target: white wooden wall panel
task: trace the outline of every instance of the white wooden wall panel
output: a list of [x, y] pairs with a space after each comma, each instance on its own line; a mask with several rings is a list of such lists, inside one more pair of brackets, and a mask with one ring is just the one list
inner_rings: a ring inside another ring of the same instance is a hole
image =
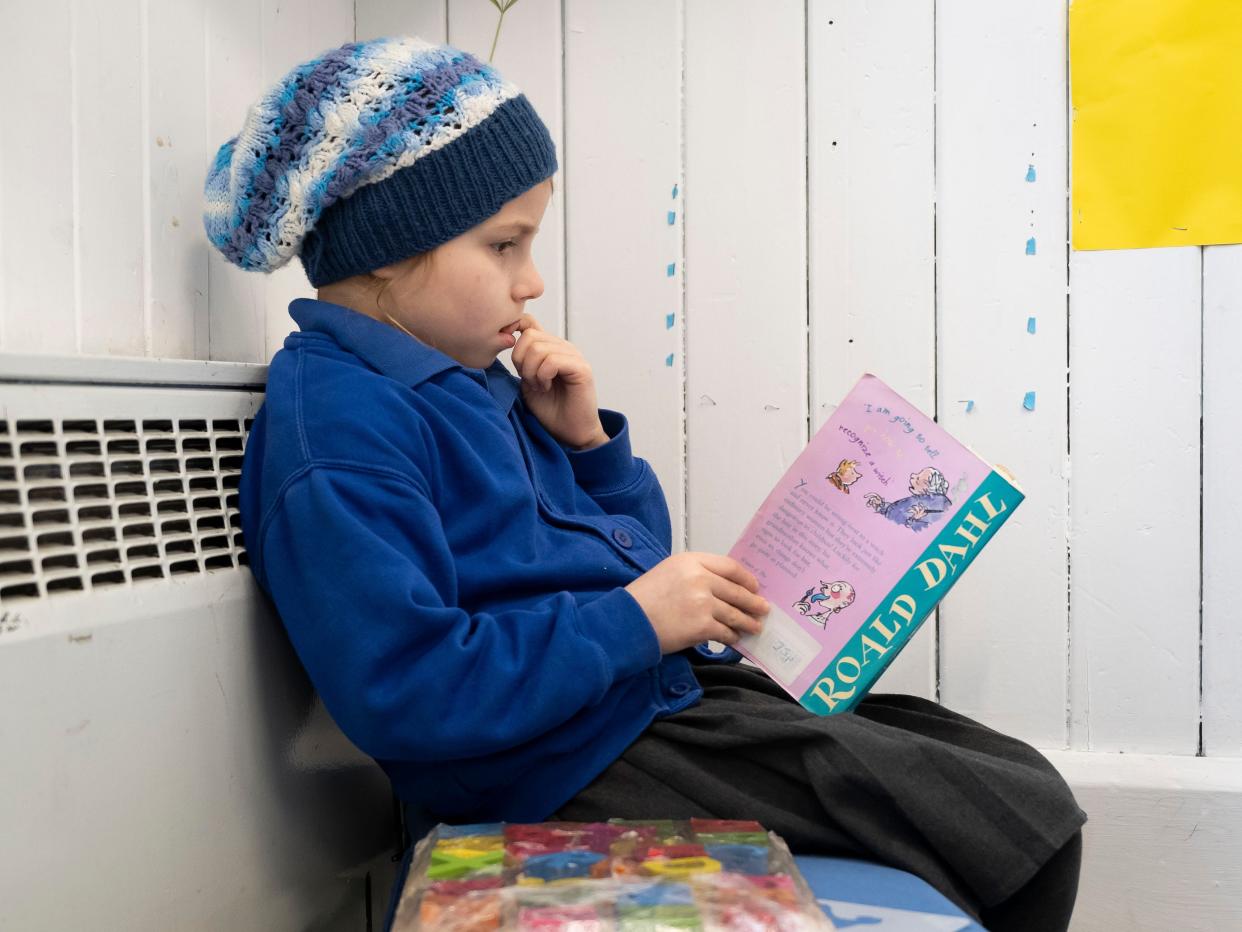
[[[273, 86], [295, 66], [354, 39], [354, 0], [262, 0], [261, 26], [264, 39], [263, 56], [262, 91]], [[295, 259], [267, 277], [264, 283], [264, 307], [265, 361], [282, 346], [286, 335], [297, 328], [288, 311], [289, 302], [298, 297], [314, 297], [316, 292], [309, 282], [299, 260]]]
[[[1066, 522], [1066, 347], [1065, 2], [1041, 0], [1018, 7], [979, 0], [937, 4], [937, 171], [938, 405], [941, 424], [983, 457], [1013, 471], [1027, 498], [1006, 527], [949, 594], [940, 610], [940, 696], [945, 705], [1044, 747], [1065, 745], [1067, 593]], [[1023, 406], [1026, 393], [1034, 391], [1034, 411]], [[1030, 317], [1035, 317], [1035, 334], [1027, 332]]]
[[146, 85], [148, 116], [143, 142], [149, 164], [148, 217], [150, 250], [148, 254], [148, 353], [157, 357], [208, 358], [208, 255], [211, 250], [203, 229], [203, 189], [207, 169], [221, 140], [208, 139], [205, 41], [208, 12], [197, 0], [161, 0], [146, 4]]
[[681, 277], [667, 275], [668, 264], [682, 267], [681, 91], [683, 10], [681, 4], [658, 0], [617, 5], [585, 0], [570, 0], [565, 9], [566, 79], [566, 151], [574, 162], [563, 174], [568, 267], [567, 290], [569, 337], [593, 364], [601, 404], [627, 413], [635, 452], [651, 463], [663, 486], [672, 519], [674, 551], [684, 549], [684, 464], [683, 301]]
[[355, 4], [355, 35], [358, 42], [386, 36], [414, 35], [431, 42], [446, 42], [448, 33], [448, 18], [447, 0], [358, 0]]
[[1199, 714], [1200, 442], [1201, 316], [1200, 312], [1201, 248], [1187, 248], [1071, 253], [1071, 496], [1072, 534], [1071, 648], [1072, 692], [1071, 747], [1082, 749], [1192, 754], [1197, 751]]
[[744, 0], [687, 0], [685, 34], [685, 181], [686, 262], [674, 272], [686, 276], [688, 547], [694, 550], [726, 552], [775, 482], [801, 450], [807, 437], [806, 145], [804, 4], [795, 0], [758, 4]]
[[79, 263], [79, 349], [83, 353], [109, 355], [142, 355], [146, 354], [144, 212], [142, 207], [148, 186], [144, 164], [144, 104], [142, 73], [146, 65], [143, 49], [143, 13], [139, 0], [109, 3], [75, 0], [72, 7], [77, 178], [77, 236]]
[[[1230, 350], [1242, 336], [1239, 246], [1194, 250], [1072, 254], [1073, 315], [1066, 315], [1064, 0], [1044, 0], [1019, 10], [985, 3], [711, 2], [607, 4], [586, 0], [523, 0], [506, 14], [494, 63], [525, 90], [553, 130], [563, 170], [536, 249], [547, 291], [530, 309], [583, 347], [596, 367], [602, 402], [632, 415], [635, 446], [659, 471], [685, 546], [724, 551], [785, 466], [862, 370], [874, 371], [988, 458], [1011, 467], [1029, 496], [1010, 526], [944, 604], [938, 660], [930, 622], [881, 687], [932, 696], [937, 679], [945, 704], [1044, 746], [1063, 746], [1068, 706], [1071, 747], [1194, 753], [1201, 719], [1206, 754], [1242, 754], [1242, 639], [1233, 625], [1227, 587], [1242, 504], [1229, 476], [1242, 455], [1231, 419], [1241, 400]], [[486, 0], [212, 0], [120, 0], [107, 6], [76, 0], [11, 0], [3, 9], [3, 33], [22, 37], [0, 61], [0, 78], [33, 90], [7, 99], [0, 127], [0, 348], [37, 353], [150, 355], [265, 361], [290, 327], [287, 300], [311, 291], [297, 262], [271, 278], [234, 269], [216, 255], [201, 233], [201, 184], [217, 146], [239, 130], [249, 104], [292, 65], [350, 39], [410, 33], [488, 54], [498, 14]], [[1160, 497], [1145, 491], [1161, 475], [1180, 492]], [[1160, 578], [1159, 611], [1139, 582]], [[1203, 456], [1203, 523], [1193, 489]], [[1199, 671], [1199, 565], [1202, 569], [1202, 675]], [[1202, 452], [1198, 437], [1200, 367], [1204, 391]]]
[[[929, 416], [935, 416], [934, 18], [932, 4], [892, 0], [862, 4], [833, 0], [808, 6], [808, 206], [811, 430], [818, 429], [863, 372], [873, 372]], [[910, 693], [933, 699], [936, 694], [936, 619], [933, 613], [879, 681], [877, 691]]]
[[6, 95], [0, 127], [0, 327], [0, 346], [10, 352], [71, 353], [79, 351], [76, 328], [75, 253], [76, 140], [70, 0], [18, 0], [6, 3], [2, 14], [7, 48], [0, 60], [0, 79], [11, 92]]
[[[1203, 394], [1203, 483], [1202, 506], [1203, 574], [1202, 610], [1203, 704], [1203, 752], [1209, 755], [1242, 755], [1242, 629], [1239, 623], [1235, 585], [1242, 560], [1242, 488], [1237, 479], [1242, 463], [1242, 431], [1238, 426], [1238, 414], [1242, 409], [1242, 376], [1239, 371], [1238, 351], [1242, 344], [1242, 246], [1215, 246], [1204, 249]], [[1180, 500], [1193, 502], [1193, 497], [1183, 494]]]
[[[518, 85], [547, 126], [557, 149], [559, 163], [564, 167], [561, 0], [524, 0], [506, 13], [492, 61], [501, 74]], [[527, 309], [546, 328], [565, 336], [565, 310], [564, 289], [565, 265], [563, 176], [554, 179], [554, 191], [533, 246], [533, 256], [545, 284], [544, 296], [529, 303]], [[491, 49], [499, 14], [491, 4], [480, 0], [449, 0], [448, 42], [486, 62]]]

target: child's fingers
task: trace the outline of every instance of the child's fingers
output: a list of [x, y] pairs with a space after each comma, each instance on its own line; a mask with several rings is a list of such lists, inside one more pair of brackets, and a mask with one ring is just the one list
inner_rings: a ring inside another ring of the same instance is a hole
[[511, 356], [512, 363], [519, 368], [526, 363], [533, 353], [536, 355], [541, 343], [545, 348], [546, 353], [547, 341], [540, 338], [544, 336], [544, 331], [529, 330], [518, 339]]
[[515, 349], [513, 361], [520, 377], [526, 381], [535, 382], [539, 369], [547, 358], [554, 350], [554, 344], [534, 340], [523, 347], [523, 343], [519, 343], [519, 348], [524, 348], [524, 351], [519, 358]]
[[715, 620], [724, 625], [736, 636], [761, 633], [762, 624], [755, 618], [733, 606], [718, 601], [712, 615]]
[[581, 381], [581, 376], [589, 371], [589, 365], [581, 354], [571, 351], [570, 345], [554, 337], [547, 340], [540, 340], [529, 344], [520, 356], [515, 349], [513, 361], [520, 377], [546, 390], [557, 376], [573, 382]]
[[561, 372], [564, 359], [563, 355], [549, 352], [543, 359], [535, 371], [535, 381], [545, 390], [551, 386], [552, 382]]
[[708, 640], [732, 646], [738, 643], [742, 634], [747, 632], [740, 632], [726, 624], [716, 621], [714, 622], [713, 630], [708, 632]]
[[766, 615], [770, 610], [770, 606], [767, 600], [743, 586], [722, 577], [718, 576], [712, 581], [711, 589], [714, 596], [721, 601], [750, 616], [759, 617]]
[[580, 355], [552, 350], [547, 354], [536, 370], [536, 379], [545, 388], [549, 387], [554, 379], [559, 377], [567, 383], [580, 384], [584, 376], [590, 373], [589, 364]]
[[526, 369], [530, 374], [522, 376], [541, 390], [547, 390], [557, 378], [569, 381], [576, 381], [575, 376], [578, 371], [573, 358], [567, 354], [556, 352], [554, 347], [547, 347], [527, 361]]
[[698, 553], [699, 562], [710, 571], [748, 589], [752, 592], [757, 592], [759, 584], [755, 576], [739, 562], [728, 556], [710, 553]]
[[541, 335], [545, 333], [537, 319], [533, 315], [524, 312], [518, 319], [516, 328], [513, 332], [516, 343], [512, 358], [516, 365], [519, 353], [524, 344], [536, 342], [536, 335]]
[[534, 348], [541, 345], [548, 346], [561, 344], [565, 342], [554, 334], [540, 329], [537, 323], [531, 324], [522, 322], [514, 333], [516, 342], [511, 358], [516, 367]]

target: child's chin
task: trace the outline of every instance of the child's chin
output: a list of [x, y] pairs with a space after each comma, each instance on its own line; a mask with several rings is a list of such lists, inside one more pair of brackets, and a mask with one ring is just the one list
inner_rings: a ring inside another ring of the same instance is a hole
[[466, 368], [487, 369], [498, 359], [498, 353], [483, 351], [480, 352], [456, 354], [453, 358]]

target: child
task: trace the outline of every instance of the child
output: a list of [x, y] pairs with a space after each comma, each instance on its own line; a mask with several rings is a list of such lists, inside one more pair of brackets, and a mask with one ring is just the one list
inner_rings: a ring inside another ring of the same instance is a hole
[[[249, 437], [240, 493], [243, 528], [254, 575], [273, 601], [323, 701], [346, 734], [385, 768], [401, 798], [446, 821], [716, 817], [760, 820], [802, 850], [872, 859], [916, 872], [993, 928], [1064, 929], [1076, 892], [1082, 814], [1061, 778], [1035, 750], [921, 698], [873, 695], [852, 714], [816, 718], [754, 668], [710, 663], [694, 646], [711, 639], [728, 644], [758, 629], [768, 609], [750, 572], [728, 557], [704, 553], [671, 554], [670, 521], [661, 488], [648, 464], [631, 454], [626, 418], [597, 406], [591, 367], [573, 345], [545, 331], [524, 307], [544, 290], [530, 253], [558, 169], [553, 142], [526, 98], [488, 66], [459, 51], [409, 38], [349, 44], [297, 68], [250, 110], [240, 135], [222, 146], [208, 175], [205, 225], [212, 243], [242, 268], [271, 271], [298, 255], [319, 298], [294, 300], [289, 310], [300, 327], [271, 361], [267, 396]], [[509, 347], [517, 379], [495, 357]]]

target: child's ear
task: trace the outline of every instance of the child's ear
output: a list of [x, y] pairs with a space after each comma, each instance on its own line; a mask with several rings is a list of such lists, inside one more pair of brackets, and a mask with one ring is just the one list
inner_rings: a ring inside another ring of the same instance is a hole
[[405, 259], [400, 261], [371, 270], [371, 275], [377, 278], [387, 281], [391, 281], [397, 278], [401, 273], [405, 264]]
[[390, 283], [412, 273], [425, 266], [429, 267], [434, 250], [404, 258], [393, 263], [371, 270], [371, 276], [385, 282]]

